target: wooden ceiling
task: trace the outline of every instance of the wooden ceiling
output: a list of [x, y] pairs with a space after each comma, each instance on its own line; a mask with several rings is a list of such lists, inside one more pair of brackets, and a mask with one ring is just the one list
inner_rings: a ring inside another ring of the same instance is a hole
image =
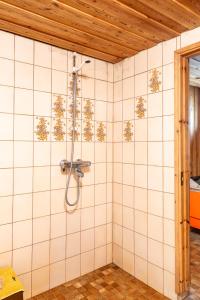
[[142, 50], [153, 46], [160, 42], [174, 37], [187, 30], [200, 26], [200, 0], [2, 0], [0, 3], [0, 29], [41, 41], [63, 48], [74, 51], [103, 60], [114, 63], [133, 55]]

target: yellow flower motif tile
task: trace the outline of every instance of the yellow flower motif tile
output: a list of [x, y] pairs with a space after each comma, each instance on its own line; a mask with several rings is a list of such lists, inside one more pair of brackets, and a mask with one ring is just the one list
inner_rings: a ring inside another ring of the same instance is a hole
[[85, 100], [84, 102], [83, 113], [84, 121], [83, 136], [84, 140], [88, 142], [91, 142], [94, 134], [93, 133], [93, 123], [92, 121], [94, 113], [93, 110], [93, 105], [91, 100]]
[[66, 133], [64, 129], [65, 129], [66, 125], [65, 123], [64, 125], [64, 121], [60, 118], [55, 118], [53, 121], [53, 134], [55, 141], [64, 141], [65, 139], [65, 135]]
[[56, 118], [63, 118], [66, 110], [64, 106], [66, 102], [63, 96], [57, 95], [59, 96], [56, 96], [53, 102], [53, 113]]
[[150, 92], [153, 93], [159, 92], [161, 89], [161, 71], [157, 69], [152, 69], [154, 70], [151, 70], [149, 74], [150, 74], [149, 84]]
[[79, 141], [80, 139], [81, 134], [80, 133], [81, 128], [80, 121], [81, 120], [76, 121], [75, 129], [73, 133], [72, 118], [71, 120], [68, 120], [68, 127], [67, 134], [68, 132], [68, 136], [72, 141], [72, 137], [74, 132], [75, 141]]
[[124, 140], [127, 142], [131, 142], [133, 137], [133, 126], [131, 121], [126, 121], [124, 124], [124, 134], [123, 132]]
[[105, 142], [106, 134], [105, 132], [106, 128], [104, 123], [102, 122], [98, 122], [97, 125], [96, 133], [96, 137], [97, 141], [101, 142]]
[[36, 117], [35, 121], [36, 123], [36, 131], [35, 129], [36, 140], [41, 141], [47, 141], [49, 137], [49, 131], [48, 129], [50, 124], [47, 118], [41, 117]]
[[136, 117], [139, 119], [141, 119], [145, 117], [146, 109], [145, 107], [146, 101], [144, 98], [145, 97], [140, 97], [142, 96], [136, 98], [136, 111], [135, 109]]

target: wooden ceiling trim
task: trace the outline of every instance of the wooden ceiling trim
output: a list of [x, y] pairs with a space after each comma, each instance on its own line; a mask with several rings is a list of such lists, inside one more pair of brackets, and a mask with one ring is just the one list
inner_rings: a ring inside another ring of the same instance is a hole
[[13, 6], [9, 4], [3, 3], [0, 0], [0, 17], [5, 20], [9, 21], [22, 26], [29, 27], [30, 29], [37, 30], [44, 33], [57, 37], [81, 44], [89, 48], [101, 51], [105, 53], [108, 53], [117, 57], [123, 58], [138, 52], [128, 48], [109, 41], [105, 41], [101, 38], [96, 37], [86, 33], [83, 33], [77, 30], [65, 25], [60, 26], [57, 22], [50, 20], [19, 8]]
[[178, 32], [155, 21], [149, 18], [143, 14], [127, 6], [122, 3], [115, 0], [112, 0], [112, 5], [110, 5], [110, 0], [95, 0], [97, 1], [89, 0], [55, 0], [56, 2], [60, 2], [77, 10], [93, 16], [94, 17], [107, 22], [118, 27], [153, 41], [158, 43], [162, 39], [168, 39], [178, 34]]
[[182, 24], [178, 23], [178, 20], [175, 21], [164, 15], [160, 13], [159, 13], [154, 9], [143, 3], [138, 0], [134, 0], [134, 2], [129, 0], [118, 0], [118, 1], [139, 12], [146, 15], [148, 18], [152, 19], [165, 26], [170, 28], [179, 33], [183, 32], [183, 31], [187, 30], [187, 27], [183, 26]]
[[68, 7], [56, 1], [45, 0], [41, 1], [35, 0], [3, 0], [2, 2], [8, 3], [23, 9], [34, 13], [55, 21], [72, 27], [91, 34], [114, 42], [123, 45], [125, 44], [128, 48], [133, 48], [138, 51], [154, 46], [156, 43], [130, 32], [128, 32], [106, 22], [93, 17], [84, 13], [78, 11], [70, 6]]
[[30, 29], [11, 22], [0, 19], [0, 29], [3, 30], [10, 32], [33, 39], [38, 41], [42, 41], [48, 44], [56, 46], [61, 48], [66, 49], [80, 53], [87, 56], [94, 57], [98, 59], [113, 63], [120, 62], [121, 58], [102, 52], [92, 49], [87, 48], [87, 47], [58, 38], [57, 37]]
[[200, 21], [200, 17], [193, 13], [188, 11], [180, 5], [172, 0], [139, 0], [139, 1], [160, 13], [166, 16], [171, 19], [180, 23], [188, 29], [190, 29], [199, 26]]

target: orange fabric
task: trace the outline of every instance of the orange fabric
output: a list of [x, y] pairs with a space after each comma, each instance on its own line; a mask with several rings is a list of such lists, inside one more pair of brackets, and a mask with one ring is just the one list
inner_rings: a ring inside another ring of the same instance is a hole
[[200, 229], [200, 192], [196, 191], [190, 191], [190, 224], [192, 227]]

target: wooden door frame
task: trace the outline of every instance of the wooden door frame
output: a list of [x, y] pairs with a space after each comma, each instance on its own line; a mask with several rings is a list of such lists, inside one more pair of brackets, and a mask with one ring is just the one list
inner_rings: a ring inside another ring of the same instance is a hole
[[175, 194], [176, 211], [175, 213], [176, 231], [176, 253], [175, 257], [176, 263], [176, 269], [175, 273], [176, 281], [176, 293], [180, 295], [189, 291], [190, 283], [190, 244], [189, 233], [190, 229], [189, 216], [189, 197], [190, 161], [190, 152], [189, 148], [190, 144], [189, 137], [188, 118], [189, 96], [188, 90], [189, 84], [189, 57], [200, 54], [200, 43], [195, 43], [179, 50], [175, 51], [175, 104], [174, 108], [175, 122]]

